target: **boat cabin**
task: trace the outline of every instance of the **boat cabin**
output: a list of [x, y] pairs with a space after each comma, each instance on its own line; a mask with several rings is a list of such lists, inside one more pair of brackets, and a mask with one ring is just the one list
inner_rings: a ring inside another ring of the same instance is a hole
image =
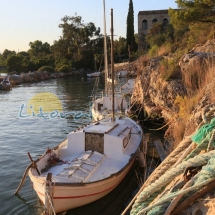
[[[94, 103], [94, 108], [99, 111], [110, 110], [112, 110], [112, 97], [110, 96], [106, 96], [104, 97], [103, 97], [99, 99], [97, 99]], [[116, 94], [115, 99], [114, 109], [115, 111], [118, 110], [125, 111], [125, 109], [126, 109], [128, 105], [126, 100], [121, 96], [117, 96]]]
[[96, 151], [102, 154], [105, 154], [105, 156], [111, 158], [124, 161], [129, 159], [131, 157], [126, 155], [127, 148], [129, 141], [131, 137], [131, 129], [126, 125], [120, 125], [116, 122], [110, 122], [108, 123], [98, 122], [88, 126], [81, 130], [68, 134], [68, 142], [66, 147], [65, 145], [65, 151], [64, 148], [59, 150], [59, 156], [66, 157], [65, 153], [80, 154], [84, 151]]

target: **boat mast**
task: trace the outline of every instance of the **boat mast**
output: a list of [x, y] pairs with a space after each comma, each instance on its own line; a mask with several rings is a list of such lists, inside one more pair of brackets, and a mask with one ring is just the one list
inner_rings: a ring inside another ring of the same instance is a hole
[[104, 13], [103, 11], [104, 15], [104, 63], [105, 69], [104, 67], [105, 75], [105, 92], [106, 94], [108, 89], [107, 85], [108, 71], [108, 66], [107, 51], [107, 46], [106, 31], [106, 20], [105, 5], [105, 0], [103, 0], [103, 7]]
[[115, 120], [114, 114], [115, 110], [114, 109], [114, 48], [113, 33], [114, 29], [113, 28], [113, 9], [111, 9], [111, 69], [112, 85], [112, 122], [116, 121]]

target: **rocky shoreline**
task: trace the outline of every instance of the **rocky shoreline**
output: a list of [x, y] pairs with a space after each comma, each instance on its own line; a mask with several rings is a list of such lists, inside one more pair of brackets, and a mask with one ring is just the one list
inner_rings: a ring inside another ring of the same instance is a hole
[[[209, 141], [214, 143], [214, 139], [209, 139], [205, 138], [205, 148], [200, 148], [196, 142], [191, 139], [192, 135], [197, 132], [199, 128], [205, 128], [209, 126], [211, 121], [215, 116], [215, 99], [214, 95], [215, 89], [214, 75], [215, 61], [215, 40], [210, 40], [203, 44], [199, 44], [179, 58], [176, 71], [168, 78], [164, 78], [168, 68], [162, 67], [162, 61], [166, 60], [168, 62], [172, 56], [162, 56], [148, 59], [146, 63], [144, 57], [139, 59], [138, 70], [138, 75], [136, 79], [134, 89], [131, 100], [131, 104], [139, 110], [147, 113], [146, 116], [140, 115], [140, 121], [146, 124], [146, 120], [149, 122], [153, 120], [156, 124], [158, 119], [163, 119], [163, 124], [157, 130], [158, 132], [161, 128], [165, 128], [163, 137], [164, 139], [163, 147], [168, 142], [168, 148], [171, 153], [166, 159], [155, 171], [153, 180], [144, 185], [146, 189], [150, 189], [150, 184], [160, 181], [158, 179], [166, 173], [171, 174], [167, 171], [181, 158], [181, 164], [184, 157], [181, 155], [189, 148], [189, 154], [195, 150], [199, 152], [194, 157], [203, 155], [207, 152], [209, 153], [214, 151], [214, 144], [212, 150], [207, 147], [206, 142], [209, 146]], [[182, 215], [214, 214], [215, 189], [213, 187], [199, 198], [189, 200], [189, 204], [178, 213]], [[183, 178], [183, 173], [173, 179], [174, 185], [179, 178]], [[143, 194], [148, 192], [143, 186]], [[170, 185], [165, 188], [170, 192]], [[207, 190], [211, 185], [207, 184]], [[166, 214], [176, 214], [175, 212]], [[181, 145], [185, 142], [187, 145]], [[177, 204], [176, 208], [181, 205]], [[161, 185], [152, 186], [159, 187]], [[162, 168], [166, 165], [167, 168]], [[144, 203], [138, 199], [138, 201]], [[211, 135], [211, 133], [206, 133]], [[158, 195], [156, 190], [156, 195]]]
[[[9, 74], [9, 79], [12, 86], [18, 85], [24, 83], [30, 83], [37, 82], [45, 80], [59, 78], [67, 76], [72, 76], [83, 75], [90, 71], [87, 71], [82, 69], [80, 70], [73, 69], [71, 72], [64, 73], [62, 72], [53, 72], [55, 73], [44, 71], [37, 71], [25, 73], [21, 73], [20, 75], [16, 74]], [[121, 71], [128, 71], [128, 74], [127, 72], [126, 77], [136, 77], [137, 75], [137, 61], [135, 61], [131, 63], [123, 63], [115, 64], [115, 72], [116, 74]], [[0, 82], [6, 77], [4, 76], [0, 76]]]
[[[55, 72], [53, 73], [45, 71], [37, 71], [25, 73], [21, 73], [20, 75], [14, 74], [9, 74], [9, 79], [12, 86], [18, 85], [24, 83], [30, 83], [37, 82], [45, 80], [59, 78], [67, 76], [73, 76], [82, 75], [83, 73], [82, 69], [81, 71], [77, 70], [73, 70], [73, 71], [65, 73], [61, 72]], [[6, 77], [4, 76], [0, 76], [0, 82]]]

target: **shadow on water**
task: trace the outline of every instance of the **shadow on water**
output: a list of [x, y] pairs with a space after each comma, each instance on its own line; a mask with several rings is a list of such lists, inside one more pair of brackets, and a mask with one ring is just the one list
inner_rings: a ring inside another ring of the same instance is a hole
[[[39, 200], [30, 182], [28, 177], [21, 191], [21, 196], [8, 197], [17, 188], [25, 168], [29, 163], [27, 152], [32, 152], [32, 156], [36, 159], [48, 147], [53, 147], [66, 138], [66, 134], [88, 122], [86, 118], [85, 122], [75, 121], [74, 117], [62, 118], [58, 118], [45, 121], [37, 118], [32, 118], [22, 119], [18, 117], [21, 103], [27, 105], [29, 100], [37, 94], [43, 92], [49, 92], [57, 96], [62, 104], [64, 112], [71, 112], [69, 111], [88, 113], [87, 109], [90, 98], [92, 101], [91, 95], [95, 80], [84, 77], [83, 81], [81, 76], [69, 77], [48, 80], [36, 83], [26, 83], [16, 86], [10, 91], [0, 91], [1, 102], [0, 105], [1, 118], [0, 123], [1, 132], [0, 145], [0, 162], [1, 166], [0, 171], [1, 178], [0, 183], [1, 190], [0, 195], [0, 215], [40, 215], [43, 209], [43, 205]], [[103, 214], [113, 214], [117, 215], [121, 213], [128, 203], [131, 194], [138, 186], [138, 184], [135, 172], [138, 168], [134, 167], [129, 173], [120, 185], [105, 197], [95, 202], [85, 206], [68, 211], [67, 214], [79, 215], [86, 214], [94, 215]], [[102, 76], [98, 88], [103, 89], [104, 83]]]

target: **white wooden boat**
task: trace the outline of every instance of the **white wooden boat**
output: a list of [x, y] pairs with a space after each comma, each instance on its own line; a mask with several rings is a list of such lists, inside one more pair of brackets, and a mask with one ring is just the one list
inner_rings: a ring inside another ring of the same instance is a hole
[[46, 178], [48, 173], [52, 173], [53, 186], [51, 191], [52, 195], [51, 199], [53, 208], [56, 213], [64, 211], [90, 203], [99, 199], [106, 195], [110, 192], [120, 183], [130, 170], [135, 160], [136, 154], [141, 143], [143, 133], [141, 127], [129, 118], [118, 118], [113, 122], [108, 118], [72, 132], [68, 134], [67, 139], [51, 150], [47, 150], [47, 152], [36, 161], [36, 170], [34, 166], [29, 169], [29, 175], [35, 190], [41, 201], [47, 206], [46, 185]]
[[88, 72], [87, 77], [94, 78], [92, 77], [97, 77], [101, 75], [101, 72], [95, 72], [93, 73], [89, 73]]
[[[79, 129], [68, 134], [67, 139], [51, 150], [50, 149], [33, 164], [29, 169], [29, 176], [38, 195], [41, 200], [45, 205], [47, 210], [49, 205], [56, 213], [64, 211], [90, 203], [99, 199], [111, 192], [123, 179], [127, 175], [133, 164], [142, 141], [143, 132], [141, 126], [131, 119], [127, 117], [115, 117], [113, 109], [112, 112], [112, 118], [106, 118]], [[52, 183], [47, 191], [47, 177], [52, 172]], [[112, 101], [114, 106], [113, 98], [115, 99], [113, 88]], [[111, 32], [112, 40], [113, 42], [113, 32]]]
[[[112, 82], [116, 86], [117, 82], [114, 78], [114, 61], [112, 56], [111, 65], [111, 70], [113, 74], [108, 74], [107, 50], [106, 35], [106, 24], [105, 19], [106, 21], [105, 15], [105, 11], [104, 13], [104, 57], [105, 67], [104, 71], [105, 75], [105, 93], [100, 93], [99, 96], [95, 95], [96, 99], [92, 102], [92, 116], [95, 121], [100, 120], [109, 117], [113, 111], [115, 112], [116, 115], [123, 115], [127, 108], [128, 108], [128, 104], [127, 102], [121, 93], [116, 94], [115, 92], [114, 94], [114, 99], [112, 99], [112, 93], [114, 90], [112, 86]], [[113, 55], [113, 45], [111, 45], [111, 51]], [[113, 109], [112, 105], [114, 100], [114, 110]], [[113, 42], [111, 39], [111, 43]]]
[[[98, 98], [92, 103], [92, 115], [94, 120], [97, 121], [111, 116], [112, 112], [112, 95], [105, 95]], [[125, 99], [121, 94], [115, 94], [114, 97], [114, 107], [115, 115], [116, 115], [120, 116], [124, 114], [128, 107], [128, 103]]]

